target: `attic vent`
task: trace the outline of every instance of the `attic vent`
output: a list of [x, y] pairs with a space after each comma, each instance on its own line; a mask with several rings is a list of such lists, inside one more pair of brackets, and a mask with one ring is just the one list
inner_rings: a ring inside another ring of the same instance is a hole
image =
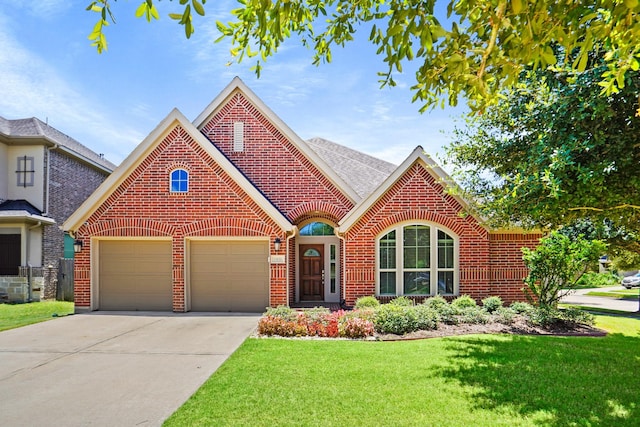
[[233, 146], [233, 152], [244, 152], [244, 122], [234, 122]]

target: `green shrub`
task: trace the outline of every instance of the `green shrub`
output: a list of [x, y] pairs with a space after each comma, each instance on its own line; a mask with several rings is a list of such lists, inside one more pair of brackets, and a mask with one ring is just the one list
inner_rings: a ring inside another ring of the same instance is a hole
[[489, 313], [493, 313], [497, 310], [503, 306], [503, 302], [499, 296], [491, 296], [482, 300], [482, 304], [484, 309]]
[[441, 322], [446, 324], [453, 325], [457, 325], [459, 322], [458, 315], [460, 314], [460, 310], [450, 304], [442, 305], [438, 310], [438, 314]]
[[531, 310], [525, 314], [527, 317], [528, 322], [534, 325], [544, 327], [548, 327], [560, 321], [561, 321], [561, 315], [558, 309], [546, 306], [542, 306], [540, 307], [536, 307]]
[[344, 317], [349, 318], [358, 318], [372, 322], [375, 320], [376, 314], [377, 309], [371, 308], [362, 308], [360, 309], [356, 309], [352, 311], [345, 312]]
[[447, 301], [444, 297], [440, 295], [437, 295], [432, 297], [425, 299], [423, 304], [428, 307], [433, 309], [439, 312], [441, 308], [448, 305]]
[[415, 304], [413, 300], [409, 298], [404, 296], [400, 296], [400, 297], [395, 298], [389, 302], [389, 304], [397, 306], [401, 306], [405, 307], [414, 306]]
[[266, 311], [263, 316], [276, 317], [288, 320], [295, 320], [297, 316], [297, 312], [293, 309], [287, 306], [281, 305], [275, 308], [271, 307], [267, 307]]
[[382, 304], [376, 312], [376, 315], [374, 323], [376, 330], [381, 333], [389, 333], [401, 335], [415, 331], [417, 327], [417, 321], [415, 312], [412, 307], [403, 306], [392, 304]]
[[561, 319], [574, 324], [580, 324], [584, 325], [593, 326], [595, 322], [595, 316], [592, 314], [578, 308], [568, 308], [560, 312]]
[[327, 317], [331, 312], [329, 308], [323, 307], [312, 307], [314, 308], [304, 310], [303, 313], [305, 318], [308, 323], [312, 323], [321, 322], [325, 321]]
[[438, 313], [435, 309], [428, 306], [424, 304], [420, 304], [413, 307], [416, 318], [416, 330], [428, 330], [437, 329], [440, 317]]
[[380, 306], [380, 304], [378, 300], [375, 296], [364, 296], [366, 297], [361, 297], [356, 300], [355, 307], [353, 308], [357, 309], [372, 308], [376, 308]]
[[615, 286], [619, 285], [620, 281], [620, 277], [614, 274], [609, 272], [605, 273], [587, 272], [579, 279], [576, 285], [577, 288], [597, 288], [602, 287]]
[[533, 306], [530, 304], [525, 302], [517, 301], [512, 303], [509, 307], [510, 308], [516, 313], [519, 314], [525, 314], [525, 315], [532, 310], [533, 310]]
[[496, 322], [506, 325], [511, 325], [514, 321], [516, 313], [513, 309], [505, 307], [500, 307], [493, 312], [494, 318]]
[[477, 305], [476, 301], [474, 299], [467, 295], [461, 295], [452, 301], [451, 305], [455, 307], [455, 308], [462, 309], [469, 307], [476, 307]]
[[352, 338], [363, 338], [374, 335], [374, 324], [370, 321], [355, 317], [343, 317], [339, 323], [339, 334], [341, 337]]
[[469, 306], [461, 309], [461, 312], [459, 316], [459, 322], [469, 324], [484, 324], [489, 323], [490, 317], [485, 310], [480, 307], [476, 306]]

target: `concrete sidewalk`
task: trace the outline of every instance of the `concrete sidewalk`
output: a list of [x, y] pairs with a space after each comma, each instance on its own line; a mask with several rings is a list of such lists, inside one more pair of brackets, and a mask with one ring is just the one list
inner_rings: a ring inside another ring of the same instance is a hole
[[195, 392], [200, 386], [255, 329], [259, 315], [231, 315], [152, 313], [93, 313], [65, 317], [0, 333], [0, 423], [4, 426], [158, 426]]
[[639, 304], [638, 300], [621, 300], [613, 298], [590, 296], [584, 295], [592, 291], [603, 292], [624, 289], [621, 285], [614, 287], [599, 288], [587, 289], [580, 289], [569, 295], [562, 298], [560, 302], [564, 303], [588, 307], [602, 308], [627, 312], [638, 312], [639, 308]]

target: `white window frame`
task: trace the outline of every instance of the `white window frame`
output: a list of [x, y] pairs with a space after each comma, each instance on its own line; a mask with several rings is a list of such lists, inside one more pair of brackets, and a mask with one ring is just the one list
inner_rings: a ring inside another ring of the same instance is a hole
[[[376, 296], [390, 296], [389, 294], [381, 295], [380, 290], [380, 272], [395, 272], [395, 278], [396, 292], [394, 296], [400, 296], [404, 295], [404, 273], [418, 270], [404, 267], [404, 228], [410, 226], [428, 226], [430, 231], [430, 267], [426, 269], [418, 269], [421, 271], [425, 270], [430, 272], [430, 293], [423, 295], [410, 294], [407, 296], [412, 296], [425, 297], [438, 295], [438, 272], [453, 271], [453, 294], [439, 294], [442, 295], [459, 295], [459, 236], [446, 227], [435, 223], [425, 222], [408, 221], [395, 224], [383, 230], [380, 234], [376, 236], [376, 255], [375, 259], [376, 265]], [[382, 238], [392, 231], [396, 232], [395, 262], [396, 269], [380, 269], [380, 242]], [[453, 251], [454, 261], [454, 268], [438, 268], [438, 231], [442, 231], [448, 235], [453, 239], [454, 245]]]
[[[190, 178], [190, 174], [188, 170], [184, 168], [176, 168], [172, 170], [171, 170], [169, 174], [169, 189], [170, 193], [177, 194], [181, 194], [188, 193], [189, 191]], [[186, 190], [184, 191], [179, 191], [173, 190], [173, 174], [178, 171], [182, 171], [186, 173]]]

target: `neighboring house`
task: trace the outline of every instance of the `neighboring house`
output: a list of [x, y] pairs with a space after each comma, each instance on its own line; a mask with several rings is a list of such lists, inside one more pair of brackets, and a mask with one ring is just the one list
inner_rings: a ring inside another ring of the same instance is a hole
[[[59, 258], [73, 257], [73, 243], [70, 237], [66, 238], [60, 226], [103, 181], [116, 166], [68, 136], [36, 118], [10, 120], [0, 117], [0, 293], [11, 301], [25, 301], [29, 299], [54, 298], [56, 293], [56, 282]], [[35, 286], [36, 292], [29, 295], [26, 278], [33, 280], [42, 284]]]
[[352, 306], [358, 297], [374, 294], [384, 301], [402, 294], [419, 300], [439, 293], [449, 298], [465, 293], [477, 299], [499, 294], [506, 302], [523, 299], [522, 280], [526, 273], [519, 248], [536, 244], [540, 235], [488, 229], [473, 215], [465, 214], [465, 201], [449, 192], [450, 179], [418, 146], [399, 167], [320, 138], [304, 142], [239, 79], [234, 79], [192, 123], [174, 109], [65, 223], [63, 227], [83, 243], [82, 251], [76, 254], [75, 275], [76, 311], [99, 310], [250, 311], [261, 312], [268, 306], [331, 303]]

